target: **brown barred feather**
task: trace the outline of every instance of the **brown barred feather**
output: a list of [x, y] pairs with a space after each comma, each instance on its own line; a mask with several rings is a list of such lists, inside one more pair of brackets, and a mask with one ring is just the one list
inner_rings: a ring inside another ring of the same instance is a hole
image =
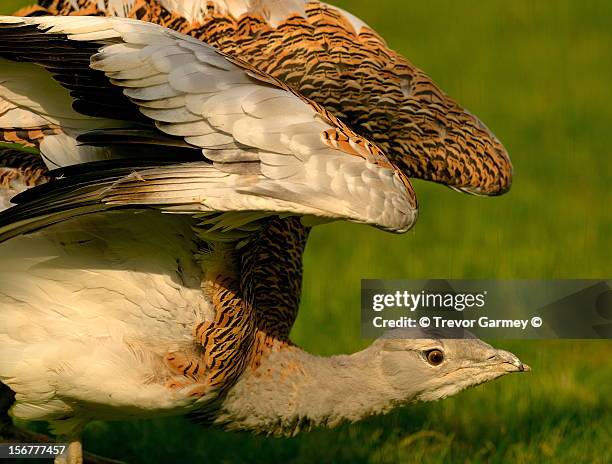
[[24, 147], [33, 148], [38, 148], [44, 137], [50, 135], [59, 134], [61, 131], [58, 126], [48, 126], [22, 129], [20, 128], [0, 128], [0, 142], [3, 142], [20, 145]]
[[170, 388], [180, 388], [190, 386], [190, 396], [202, 396], [213, 391], [221, 394], [233, 386], [252, 359], [257, 350], [253, 349], [255, 341], [255, 321], [256, 317], [253, 313], [253, 306], [244, 301], [240, 295], [240, 284], [234, 273], [236, 259], [232, 248], [220, 245], [212, 252], [221, 257], [220, 262], [227, 266], [224, 270], [206, 269], [204, 290], [209, 296], [215, 311], [214, 321], [207, 321], [196, 324], [193, 331], [196, 349], [199, 359], [178, 353], [169, 353], [165, 360], [166, 364], [177, 376], [171, 379], [167, 385]]
[[270, 220], [268, 224], [252, 237], [248, 244], [240, 249], [241, 288], [245, 299], [256, 309], [256, 322], [258, 331], [264, 334], [286, 342], [296, 318], [300, 300], [302, 277], [302, 259], [310, 229], [303, 226], [298, 217], [284, 219], [276, 218]]
[[255, 346], [261, 344], [261, 339], [256, 328], [257, 314], [254, 314], [253, 307], [240, 296], [240, 284], [235, 275], [232, 263], [236, 262], [235, 251], [228, 246], [218, 245], [216, 249], [210, 253], [217, 254], [223, 264], [229, 266], [222, 270], [206, 268], [203, 289], [210, 299], [215, 310], [214, 321], [205, 321], [197, 323], [193, 328], [194, 348], [191, 352], [168, 352], [163, 360], [170, 374], [165, 384], [168, 389], [188, 389], [188, 395], [200, 398], [213, 392], [221, 396], [234, 385], [246, 367], [258, 363], [257, 356], [262, 352]]
[[4, 144], [16, 145], [30, 149], [37, 149], [45, 136], [59, 133], [59, 128], [52, 126], [25, 129], [7, 128], [0, 128], [0, 196], [9, 196], [16, 194], [15, 186], [33, 187], [49, 181], [47, 176], [48, 170], [39, 155], [8, 146], [1, 145]]
[[10, 189], [12, 183], [17, 182], [21, 183], [28, 187], [31, 187], [42, 184], [48, 181], [47, 172], [48, 172], [46, 167], [38, 155], [28, 153], [8, 148], [0, 148], [0, 189]]

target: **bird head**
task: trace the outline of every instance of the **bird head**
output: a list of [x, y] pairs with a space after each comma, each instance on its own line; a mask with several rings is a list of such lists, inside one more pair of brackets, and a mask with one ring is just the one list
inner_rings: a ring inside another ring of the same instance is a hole
[[433, 401], [453, 395], [464, 389], [484, 383], [513, 372], [530, 372], [530, 368], [510, 352], [494, 348], [488, 344], [476, 338], [451, 339], [435, 338], [407, 338], [418, 336], [427, 336], [431, 334], [416, 334], [412, 331], [394, 331], [385, 335], [376, 342], [379, 349], [382, 371], [386, 381], [392, 388], [399, 392], [400, 396], [405, 402], [422, 401]]

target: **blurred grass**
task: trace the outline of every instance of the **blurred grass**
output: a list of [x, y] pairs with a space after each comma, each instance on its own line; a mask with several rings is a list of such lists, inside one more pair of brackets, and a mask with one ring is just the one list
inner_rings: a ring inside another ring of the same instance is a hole
[[[612, 117], [612, 27], [612, 4], [606, 1], [540, 0], [515, 0], [406, 2], [383, 0], [374, 3], [364, 0], [334, 2], [366, 20], [396, 48], [434, 78], [447, 92], [480, 117], [506, 145], [514, 163], [515, 179], [512, 191], [503, 197], [486, 199], [460, 195], [439, 186], [415, 182], [421, 206], [419, 221], [414, 231], [400, 237], [346, 223], [324, 226], [314, 230], [306, 255], [303, 304], [292, 338], [306, 349], [324, 355], [353, 351], [369, 344], [359, 336], [359, 279], [365, 278], [610, 278], [612, 252], [612, 163], [609, 140]], [[534, 368], [532, 374], [511, 376], [435, 404], [422, 404], [332, 431], [317, 431], [291, 439], [274, 439], [206, 430], [180, 419], [115, 424], [93, 423], [84, 439], [87, 450], [133, 462], [174, 462], [178, 455], [186, 462], [388, 463], [401, 462], [563, 462], [612, 462], [612, 374], [610, 341], [504, 341], [495, 345], [511, 350]], [[8, 13], [28, 1], [2, 0], [0, 11]]]

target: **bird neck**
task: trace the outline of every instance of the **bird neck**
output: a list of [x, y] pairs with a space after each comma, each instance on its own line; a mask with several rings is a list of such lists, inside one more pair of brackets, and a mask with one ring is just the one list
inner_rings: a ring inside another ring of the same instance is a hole
[[247, 371], [229, 392], [214, 422], [233, 430], [247, 430], [275, 435], [290, 435], [318, 426], [333, 427], [345, 421], [353, 422], [370, 415], [387, 412], [400, 402], [399, 393], [385, 381], [380, 369], [377, 350], [373, 347], [351, 355], [342, 355], [325, 358], [312, 355], [294, 346], [278, 345], [266, 355], [257, 369]]

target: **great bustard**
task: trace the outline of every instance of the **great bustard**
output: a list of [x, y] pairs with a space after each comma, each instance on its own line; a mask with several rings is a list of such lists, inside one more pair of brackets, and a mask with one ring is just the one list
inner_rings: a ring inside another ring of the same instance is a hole
[[[75, 440], [87, 421], [197, 412], [222, 426], [274, 433], [294, 433], [305, 427], [357, 419], [410, 401], [435, 399], [524, 367], [515, 357], [478, 341], [381, 341], [350, 357], [316, 358], [287, 343], [299, 299], [301, 255], [310, 223], [344, 218], [396, 231], [408, 230], [416, 218], [416, 200], [406, 176], [428, 178], [471, 193], [496, 194], [508, 189], [511, 175], [508, 158], [498, 141], [474, 118], [441, 93], [422, 73], [385, 47], [383, 41], [356, 19], [320, 4], [299, 2], [301, 15], [287, 16], [287, 1], [280, 10], [255, 11], [235, 21], [236, 10], [209, 10], [214, 19], [190, 31], [228, 54], [220, 54], [202, 43], [151, 25], [131, 21], [84, 18], [3, 19], [0, 31], [3, 139], [39, 147], [48, 166], [58, 168], [49, 175], [31, 156], [6, 156], [4, 184], [14, 189], [51, 177], [51, 181], [16, 198], [18, 205], [2, 214], [2, 238], [13, 238], [0, 248], [3, 270], [0, 286], [2, 360], [0, 378], [17, 393], [14, 417], [50, 420], [59, 434]], [[127, 1], [134, 9], [123, 11], [185, 29], [185, 24], [156, 5]], [[439, 366], [421, 355], [438, 350], [446, 357]], [[392, 128], [380, 112], [384, 107], [399, 128]], [[366, 367], [383, 374], [364, 380]], [[201, 15], [186, 2], [169, 2]], [[380, 59], [368, 60], [363, 49]]]

